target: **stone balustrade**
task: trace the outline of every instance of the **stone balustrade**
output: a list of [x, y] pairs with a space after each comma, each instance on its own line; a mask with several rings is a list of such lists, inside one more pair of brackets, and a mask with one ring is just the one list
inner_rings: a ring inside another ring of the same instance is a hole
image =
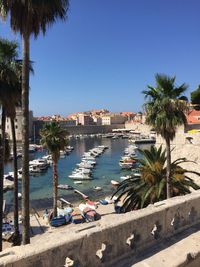
[[155, 246], [159, 243], [190, 227], [200, 223], [200, 190], [182, 197], [176, 197], [171, 199], [156, 203], [144, 209], [123, 214], [115, 214], [103, 215], [101, 219], [93, 223], [78, 225], [70, 229], [66, 226], [61, 228], [54, 232], [44, 234], [38, 239], [33, 239], [31, 244], [23, 246], [7, 249], [0, 253], [0, 267], [29, 267], [34, 266], [41, 267], [82, 266], [92, 267], [105, 266], [115, 266], [118, 259], [137, 256], [146, 249]]

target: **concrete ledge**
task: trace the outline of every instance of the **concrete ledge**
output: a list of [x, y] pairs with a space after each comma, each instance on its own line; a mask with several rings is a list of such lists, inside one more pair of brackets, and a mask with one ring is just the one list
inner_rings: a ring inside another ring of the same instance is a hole
[[[29, 267], [34, 266], [51, 267], [64, 266], [67, 257], [73, 260], [75, 264], [72, 266], [85, 266], [89, 267], [108, 266], [113, 266], [113, 262], [121, 258], [130, 258], [139, 257], [142, 253], [150, 248], [155, 248], [167, 240], [200, 223], [200, 190], [186, 196], [175, 198], [156, 203], [144, 209], [123, 214], [111, 214], [102, 217], [100, 221], [86, 225], [80, 225], [69, 231], [67, 226], [64, 227], [53, 233], [48, 233], [41, 235], [39, 242], [33, 242], [29, 245], [8, 249], [0, 253], [0, 267]], [[94, 226], [93, 228], [87, 229], [88, 226]], [[155, 267], [165, 265], [151, 265]], [[167, 265], [170, 266], [180, 266], [178, 265]], [[176, 259], [176, 255], [172, 256]]]

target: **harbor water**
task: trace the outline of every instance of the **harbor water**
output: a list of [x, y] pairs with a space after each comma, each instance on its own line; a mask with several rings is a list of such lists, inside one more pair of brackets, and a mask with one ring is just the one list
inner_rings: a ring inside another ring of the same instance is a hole
[[[58, 184], [68, 184], [86, 194], [92, 199], [99, 199], [104, 196], [112, 194], [115, 190], [109, 181], [114, 180], [120, 181], [120, 177], [127, 174], [130, 174], [130, 171], [122, 170], [119, 165], [119, 161], [125, 149], [129, 144], [128, 140], [120, 138], [118, 139], [96, 137], [92, 137], [78, 138], [80, 139], [70, 138], [69, 145], [74, 147], [74, 150], [67, 156], [65, 158], [61, 158], [58, 163]], [[52, 206], [52, 186], [53, 182], [52, 173], [52, 167], [49, 167], [47, 171], [39, 175], [30, 176], [30, 204], [32, 208], [48, 208]], [[74, 184], [74, 181], [68, 177], [75, 168], [77, 163], [80, 163], [83, 153], [99, 145], [104, 145], [108, 147], [103, 154], [96, 158], [97, 163], [95, 168], [93, 169], [92, 174], [93, 180], [85, 181], [81, 184]], [[71, 190], [58, 190], [59, 197], [63, 197], [69, 201], [75, 202], [80, 200], [80, 197]], [[8, 191], [3, 194], [10, 211], [12, 210], [13, 196], [13, 191]], [[46, 155], [46, 151], [39, 151], [30, 154], [30, 160]], [[6, 165], [6, 172], [12, 170], [12, 162]], [[98, 192], [94, 190], [95, 185], [103, 189]], [[20, 158], [18, 161], [18, 168], [22, 167]], [[21, 192], [21, 183], [19, 180], [19, 192]]]

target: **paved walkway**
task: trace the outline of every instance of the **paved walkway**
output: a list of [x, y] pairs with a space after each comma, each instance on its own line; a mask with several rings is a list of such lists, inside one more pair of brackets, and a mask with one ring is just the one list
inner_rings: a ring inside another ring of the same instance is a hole
[[127, 258], [118, 262], [112, 265], [118, 267], [133, 267], [131, 266], [138, 267], [182, 267], [186, 266], [191, 267], [200, 267], [200, 225], [197, 226], [188, 229], [182, 233], [175, 236], [163, 242], [156, 247], [155, 247], [143, 252], [138, 258], [133, 257]]

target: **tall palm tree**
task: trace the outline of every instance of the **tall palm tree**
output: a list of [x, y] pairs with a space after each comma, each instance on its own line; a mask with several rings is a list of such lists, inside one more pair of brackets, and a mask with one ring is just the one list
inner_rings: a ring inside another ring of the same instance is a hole
[[41, 137], [41, 143], [43, 147], [48, 149], [48, 150], [52, 156], [53, 166], [53, 216], [56, 217], [57, 215], [57, 196], [58, 188], [57, 190], [58, 182], [57, 163], [60, 157], [60, 150], [64, 150], [64, 149], [67, 144], [67, 133], [65, 129], [60, 126], [57, 122], [51, 122], [53, 123], [46, 124], [40, 133]]
[[[2, 108], [2, 117], [1, 119], [2, 123], [1, 128], [2, 126], [1, 150], [0, 167], [1, 165], [0, 182], [1, 180], [0, 193], [0, 251], [2, 248], [2, 237], [1, 239], [2, 233], [2, 219], [3, 213], [2, 215], [3, 192], [3, 179], [4, 169], [5, 153], [4, 155], [5, 147], [5, 120], [7, 113], [11, 109], [13, 109], [14, 104], [13, 100], [16, 96], [16, 93], [18, 90], [15, 85], [18, 81], [17, 68], [18, 63], [14, 60], [17, 55], [17, 46], [16, 42], [11, 42], [4, 39], [0, 39], [0, 101]], [[15, 227], [16, 230], [19, 227]], [[16, 210], [14, 213], [16, 214]]]
[[171, 173], [170, 169], [171, 163], [171, 156], [170, 143], [175, 137], [177, 127], [185, 123], [186, 123], [186, 119], [185, 112], [187, 108], [186, 102], [187, 98], [182, 94], [186, 91], [187, 87], [185, 84], [178, 86], [175, 85], [175, 77], [171, 77], [161, 74], [156, 74], [155, 78], [156, 80], [156, 87], [148, 86], [148, 90], [142, 91], [147, 101], [144, 106], [147, 114], [146, 119], [146, 123], [154, 128], [157, 133], [161, 135], [164, 139], [166, 144], [167, 163], [167, 173], [166, 177], [167, 181], [167, 198], [170, 198], [171, 193], [170, 184]]
[[[157, 149], [156, 147], [152, 146], [150, 150], [140, 150], [141, 155], [139, 171], [142, 177], [134, 176], [121, 182], [116, 191], [113, 195], [118, 195], [117, 202], [123, 197], [123, 204], [120, 210], [125, 212], [131, 210], [143, 208], [153, 203], [166, 199], [167, 194], [166, 189], [166, 155], [165, 151], [166, 150], [162, 151], [162, 145]], [[190, 193], [190, 187], [196, 190], [200, 188], [189, 176], [190, 174], [194, 174], [200, 177], [200, 173], [194, 171], [190, 171], [182, 167], [183, 163], [189, 162], [184, 158], [180, 158], [171, 163], [171, 175], [172, 179], [171, 184], [171, 192], [172, 196], [184, 195]]]
[[22, 148], [23, 152], [22, 165], [22, 207], [23, 227], [22, 238], [23, 244], [30, 243], [30, 230], [29, 207], [29, 150], [28, 152], [29, 144], [29, 72], [30, 50], [30, 36], [33, 35], [37, 37], [41, 31], [44, 35], [45, 34], [47, 27], [55, 23], [59, 19], [64, 20], [66, 17], [69, 4], [69, 0], [48, 0], [50, 1], [42, 0], [38, 1], [30, 0], [23, 0], [25, 1], [18, 0], [14, 1], [10, 0], [0, 0], [0, 14], [4, 20], [10, 12], [10, 21], [11, 27], [15, 32], [19, 32], [22, 36], [23, 48], [23, 56], [22, 79], [22, 112], [23, 116], [22, 127]]

